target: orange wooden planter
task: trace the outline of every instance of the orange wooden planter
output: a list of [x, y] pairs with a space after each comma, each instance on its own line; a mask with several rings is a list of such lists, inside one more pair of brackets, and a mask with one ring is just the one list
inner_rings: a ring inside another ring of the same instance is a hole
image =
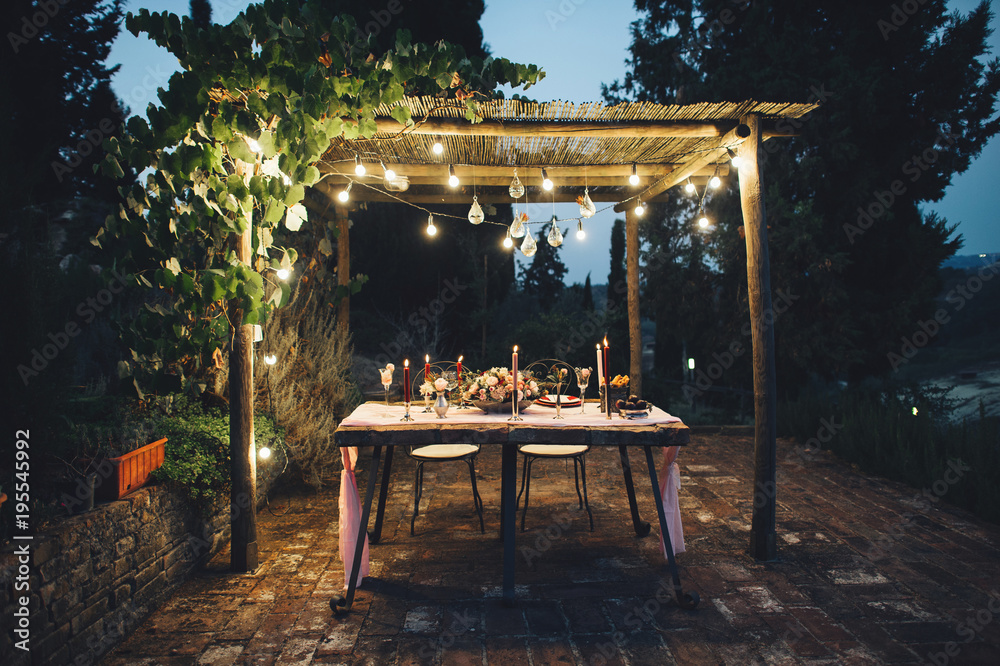
[[95, 493], [98, 498], [108, 500], [113, 500], [121, 498], [145, 484], [152, 472], [160, 467], [164, 463], [166, 437], [119, 457], [109, 459], [113, 469], [111, 475], [96, 488]]

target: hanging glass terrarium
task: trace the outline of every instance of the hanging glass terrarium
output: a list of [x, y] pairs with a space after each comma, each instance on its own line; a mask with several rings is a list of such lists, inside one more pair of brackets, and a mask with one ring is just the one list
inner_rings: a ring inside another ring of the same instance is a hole
[[530, 233], [525, 235], [525, 238], [520, 248], [525, 257], [532, 257], [536, 253], [537, 245], [532, 235]]
[[517, 171], [515, 168], [513, 179], [509, 187], [509, 193], [512, 198], [518, 199], [524, 195], [525, 189], [517, 175]]
[[558, 226], [556, 216], [553, 215], [551, 222], [551, 227], [547, 237], [547, 242], [554, 247], [559, 247], [563, 242], [563, 236]]
[[510, 227], [510, 235], [515, 238], [520, 238], [524, 236], [526, 232], [527, 215], [521, 212], [515, 212], [514, 219]]
[[474, 225], [480, 225], [484, 220], [484, 214], [476, 196], [474, 196], [474, 200], [467, 216], [470, 223]]
[[579, 204], [580, 214], [582, 218], [591, 218], [596, 212], [596, 207], [589, 195], [589, 191], [586, 187], [583, 197], [577, 197], [577, 203]]

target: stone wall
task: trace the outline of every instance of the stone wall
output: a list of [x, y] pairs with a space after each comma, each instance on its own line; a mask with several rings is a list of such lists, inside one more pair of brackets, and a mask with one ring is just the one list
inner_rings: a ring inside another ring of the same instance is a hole
[[[229, 501], [220, 501], [211, 515], [204, 517], [178, 492], [161, 485], [141, 488], [121, 500], [97, 505], [93, 510], [64, 520], [50, 532], [37, 535], [31, 543], [30, 586], [30, 652], [15, 648], [16, 597], [26, 594], [14, 589], [19, 563], [9, 544], [0, 558], [0, 601], [4, 630], [0, 640], [0, 664], [94, 664], [127, 635], [199, 567], [228, 542], [230, 531]], [[27, 542], [14, 542], [15, 547]]]

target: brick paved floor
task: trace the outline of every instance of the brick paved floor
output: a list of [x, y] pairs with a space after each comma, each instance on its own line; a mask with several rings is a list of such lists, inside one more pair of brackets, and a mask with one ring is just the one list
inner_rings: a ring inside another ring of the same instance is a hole
[[[286, 516], [259, 515], [263, 565], [254, 575], [227, 574], [228, 552], [221, 553], [203, 575], [187, 584], [103, 662], [109, 664], [656, 664], [853, 664], [876, 663], [1000, 664], [1000, 528], [923, 497], [919, 491], [858, 473], [823, 452], [805, 461], [784, 441], [779, 448], [779, 562], [758, 565], [745, 554], [749, 530], [752, 437], [697, 434], [680, 457], [687, 552], [679, 557], [685, 587], [701, 593], [701, 606], [693, 612], [656, 600], [667, 573], [655, 533], [643, 540], [633, 537], [616, 452], [597, 450], [588, 455], [588, 482], [597, 529], [589, 533], [585, 515], [576, 509], [571, 468], [560, 462], [536, 464], [527, 533], [519, 534], [516, 609], [500, 605], [501, 553], [498, 539], [499, 451], [486, 449], [479, 459], [479, 486], [487, 508], [487, 535], [479, 534], [464, 464], [428, 466], [416, 537], [409, 537], [413, 465], [404, 455], [397, 459], [382, 543], [371, 548], [373, 576], [361, 587], [352, 614], [335, 618], [327, 604], [343, 585], [343, 569], [337, 553], [336, 488], [294, 498]], [[638, 486], [641, 514], [656, 523], [645, 471]]]

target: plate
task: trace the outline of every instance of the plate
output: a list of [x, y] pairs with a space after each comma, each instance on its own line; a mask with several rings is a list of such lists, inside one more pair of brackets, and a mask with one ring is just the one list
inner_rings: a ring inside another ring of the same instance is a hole
[[649, 412], [646, 410], [621, 410], [620, 414], [622, 418], [630, 420], [641, 419], [649, 417]]
[[[575, 396], [568, 396], [564, 395], [560, 397], [560, 403], [562, 407], [573, 407], [580, 406], [581, 402], [580, 398]], [[536, 400], [536, 404], [548, 407], [555, 407], [556, 405], [555, 399], [547, 395]]]

